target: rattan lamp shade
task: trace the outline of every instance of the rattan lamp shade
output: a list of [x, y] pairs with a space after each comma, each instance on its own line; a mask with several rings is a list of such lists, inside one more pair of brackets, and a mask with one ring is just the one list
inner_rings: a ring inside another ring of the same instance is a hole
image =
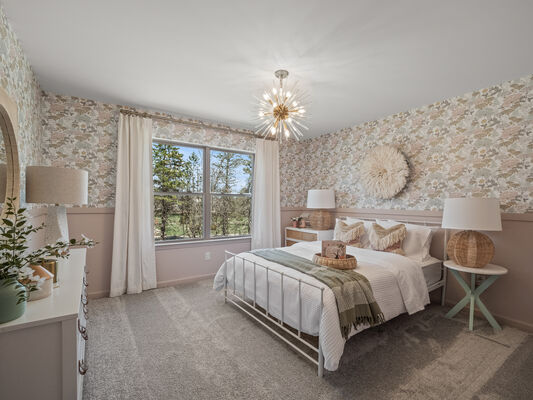
[[326, 189], [316, 189], [308, 191], [307, 204], [307, 208], [318, 209], [318, 210], [311, 213], [310, 218], [311, 227], [318, 230], [327, 230], [331, 228], [333, 220], [331, 213], [325, 210], [335, 208], [335, 194], [334, 190]]
[[442, 223], [442, 227], [448, 229], [464, 229], [454, 234], [450, 239], [447, 245], [447, 252], [449, 257], [458, 264], [466, 267], [479, 268], [483, 267], [491, 261], [494, 255], [494, 245], [491, 239], [487, 236], [474, 230], [495, 231], [502, 231], [499, 201], [498, 199], [476, 198], [452, 198], [445, 200]]

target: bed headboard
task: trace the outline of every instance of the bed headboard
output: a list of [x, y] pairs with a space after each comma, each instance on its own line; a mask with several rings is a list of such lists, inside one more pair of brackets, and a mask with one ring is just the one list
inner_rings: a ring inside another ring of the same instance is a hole
[[441, 227], [441, 221], [434, 218], [428, 219], [417, 217], [410, 218], [405, 216], [392, 216], [386, 215], [382, 216], [376, 215], [371, 216], [355, 213], [353, 214], [341, 214], [335, 215], [336, 218], [343, 219], [348, 217], [361, 219], [362, 220], [375, 222], [376, 219], [390, 219], [402, 223], [406, 223], [430, 227], [433, 231], [433, 235], [430, 250], [430, 255], [441, 260], [447, 259], [445, 250], [448, 237], [446, 230]]

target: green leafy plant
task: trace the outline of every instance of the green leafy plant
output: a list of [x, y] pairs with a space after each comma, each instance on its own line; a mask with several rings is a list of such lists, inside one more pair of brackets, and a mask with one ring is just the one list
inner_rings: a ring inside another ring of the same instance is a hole
[[35, 227], [30, 224], [24, 208], [15, 209], [12, 198], [8, 198], [4, 206], [6, 207], [5, 218], [1, 219], [3, 223], [0, 227], [0, 285], [4, 286], [15, 285], [18, 281], [25, 287], [17, 292], [18, 303], [26, 300], [30, 291], [38, 290], [41, 280], [33, 275], [33, 270], [30, 266], [39, 264], [45, 257], [65, 258], [69, 256], [68, 250], [69, 246], [79, 246], [94, 247], [97, 243], [83, 236], [81, 240], [72, 239], [68, 242], [59, 241], [30, 252], [28, 246], [29, 236], [45, 228], [45, 224]]

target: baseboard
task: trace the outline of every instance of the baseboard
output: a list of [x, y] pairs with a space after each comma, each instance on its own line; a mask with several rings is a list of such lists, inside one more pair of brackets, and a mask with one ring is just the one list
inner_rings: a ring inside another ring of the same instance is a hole
[[[196, 282], [204, 279], [213, 278], [217, 273], [211, 273], [209, 274], [201, 275], [184, 278], [177, 279], [157, 282], [157, 288], [161, 288], [183, 284]], [[96, 292], [89, 292], [87, 295], [89, 299], [96, 299], [105, 297], [109, 297], [109, 291], [100, 291]]]
[[[525, 322], [502, 316], [497, 314], [493, 314], [494, 317], [500, 324], [510, 326], [533, 334], [533, 324]], [[469, 309], [467, 305], [467, 307], [459, 312], [460, 315], [465, 315], [466, 318], [468, 318]], [[479, 310], [475, 309], [474, 314], [477, 317], [483, 319], [485, 318]], [[445, 302], [446, 306], [453, 307], [457, 302], [446, 300]]]
[[215, 273], [211, 273], [209, 274], [201, 275], [184, 278], [157, 282], [157, 288], [161, 288], [166, 287], [189, 283], [197, 282], [197, 281], [210, 278], [215, 278], [213, 277], [217, 274]]
[[105, 297], [109, 297], [109, 291], [99, 291], [97, 292], [88, 292], [87, 296], [88, 296], [89, 299], [96, 299]]

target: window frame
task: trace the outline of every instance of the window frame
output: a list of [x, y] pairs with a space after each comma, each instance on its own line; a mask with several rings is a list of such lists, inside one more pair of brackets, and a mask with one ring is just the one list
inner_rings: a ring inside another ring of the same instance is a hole
[[[202, 185], [203, 192], [153, 192], [153, 196], [160, 195], [178, 196], [191, 195], [195, 195], [202, 196], [202, 209], [203, 213], [202, 220], [203, 227], [202, 231], [203, 235], [201, 238], [170, 239], [168, 240], [155, 240], [155, 245], [169, 245], [185, 243], [234, 240], [251, 239], [251, 234], [246, 235], [224, 236], [219, 236], [211, 237], [211, 196], [245, 197], [250, 197], [251, 201], [251, 212], [253, 216], [253, 194], [255, 187], [255, 153], [242, 150], [238, 150], [206, 145], [187, 143], [169, 139], [157, 138], [152, 138], [152, 144], [158, 143], [204, 150], [202, 164], [203, 168]], [[246, 155], [252, 157], [252, 193], [247, 194], [233, 193], [211, 193], [211, 172], [210, 163], [212, 150]], [[155, 219], [152, 213], [152, 229], [155, 229]], [[250, 232], [251, 232], [253, 221], [250, 221]]]

